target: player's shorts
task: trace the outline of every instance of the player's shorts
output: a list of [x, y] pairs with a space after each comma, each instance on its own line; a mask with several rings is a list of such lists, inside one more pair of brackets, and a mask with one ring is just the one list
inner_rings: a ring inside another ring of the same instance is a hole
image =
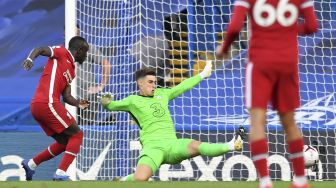
[[65, 108], [61, 103], [32, 103], [31, 106], [31, 112], [36, 121], [40, 124], [41, 127], [48, 136], [51, 136], [56, 133], [60, 133], [70, 126], [75, 123], [75, 120], [71, 115]]
[[152, 170], [153, 175], [161, 165], [162, 164], [178, 164], [184, 160], [190, 158], [190, 156], [188, 152], [188, 147], [189, 145], [192, 141], [192, 139], [173, 139], [175, 140], [157, 141], [149, 144], [145, 146], [144, 147], [141, 152], [140, 158], [138, 162], [138, 166], [140, 164], [144, 164], [150, 166]]
[[245, 100], [247, 108], [262, 108], [267, 109], [268, 102], [271, 102], [273, 109], [277, 110], [281, 113], [291, 112], [298, 108], [300, 104], [299, 87], [299, 82], [298, 69], [297, 65], [293, 63], [289, 64], [271, 64], [267, 66], [262, 65], [255, 63], [255, 64], [251, 62], [247, 64], [246, 70], [245, 91]]

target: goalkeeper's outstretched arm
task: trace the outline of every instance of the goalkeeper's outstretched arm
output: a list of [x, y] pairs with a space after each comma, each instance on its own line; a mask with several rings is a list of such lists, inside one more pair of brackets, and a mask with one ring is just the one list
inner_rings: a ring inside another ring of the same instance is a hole
[[100, 97], [100, 102], [105, 109], [111, 111], [128, 111], [129, 109], [130, 101], [129, 97], [126, 98], [122, 100], [114, 101], [113, 102], [113, 97], [112, 95], [108, 93], [109, 94], [105, 94]]
[[205, 78], [209, 77], [211, 75], [212, 71], [212, 61], [208, 60], [207, 62], [206, 60], [206, 65], [202, 72], [199, 74], [190, 78], [186, 79], [176, 86], [168, 90], [169, 92], [169, 100], [171, 100], [177, 97], [185, 92], [189, 90], [199, 83]]

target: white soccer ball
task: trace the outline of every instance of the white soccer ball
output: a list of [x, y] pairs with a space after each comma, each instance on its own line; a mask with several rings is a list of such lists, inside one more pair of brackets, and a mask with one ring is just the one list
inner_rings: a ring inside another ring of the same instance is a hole
[[304, 154], [305, 167], [308, 168], [312, 166], [317, 163], [318, 163], [319, 159], [319, 154], [317, 150], [313, 146], [309, 145], [304, 145], [303, 156]]

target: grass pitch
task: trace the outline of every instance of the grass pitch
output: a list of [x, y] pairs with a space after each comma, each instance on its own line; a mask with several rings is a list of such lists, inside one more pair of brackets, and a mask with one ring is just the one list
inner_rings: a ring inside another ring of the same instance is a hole
[[[179, 182], [175, 181], [165, 182], [128, 182], [90, 181], [68, 182], [63, 182], [41, 181], [24, 182], [10, 181], [5, 182], [0, 182], [0, 188], [258, 188], [258, 182], [242, 182], [238, 181], [230, 182]], [[324, 182], [311, 182], [311, 188], [336, 188], [336, 181], [326, 181]], [[279, 182], [274, 182], [274, 188], [290, 188], [290, 182]]]

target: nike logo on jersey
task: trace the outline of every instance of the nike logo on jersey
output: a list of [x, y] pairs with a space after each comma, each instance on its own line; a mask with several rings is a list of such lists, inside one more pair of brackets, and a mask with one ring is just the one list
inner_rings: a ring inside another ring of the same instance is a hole
[[66, 61], [70, 64], [72, 63], [68, 60]]
[[158, 96], [155, 98], [160, 99], [162, 98], [162, 96]]

